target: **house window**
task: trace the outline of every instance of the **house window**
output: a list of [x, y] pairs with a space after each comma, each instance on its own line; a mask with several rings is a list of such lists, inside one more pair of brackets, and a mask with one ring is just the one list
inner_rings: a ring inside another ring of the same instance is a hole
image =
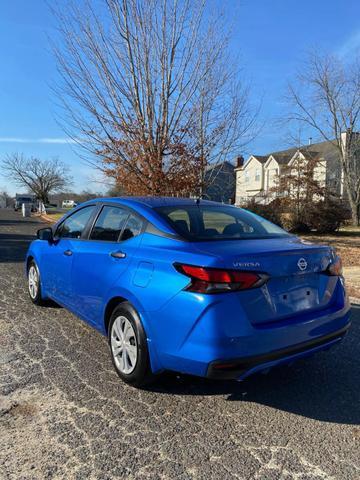
[[260, 181], [260, 171], [258, 168], [255, 172], [255, 181]]
[[249, 177], [249, 172], [247, 171], [245, 171], [244, 174], [245, 181], [246, 183], [249, 182], [250, 178]]
[[269, 169], [268, 172], [268, 179], [273, 179], [277, 176], [279, 175], [279, 171], [278, 168], [272, 168], [274, 169]]

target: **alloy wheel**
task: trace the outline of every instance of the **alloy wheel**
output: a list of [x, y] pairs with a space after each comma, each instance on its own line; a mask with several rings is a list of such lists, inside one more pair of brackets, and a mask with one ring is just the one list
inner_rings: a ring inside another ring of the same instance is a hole
[[134, 371], [137, 361], [138, 354], [136, 336], [134, 329], [130, 321], [124, 316], [119, 316], [114, 321], [112, 325], [111, 336], [111, 347], [115, 363], [121, 373], [129, 375]]
[[35, 299], [38, 293], [39, 287], [39, 276], [36, 267], [33, 265], [31, 265], [28, 272], [28, 286], [30, 295], [32, 299]]

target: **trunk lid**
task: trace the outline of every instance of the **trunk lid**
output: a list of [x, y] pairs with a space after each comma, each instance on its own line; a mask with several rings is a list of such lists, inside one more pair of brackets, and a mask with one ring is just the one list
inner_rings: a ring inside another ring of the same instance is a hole
[[268, 282], [262, 287], [238, 292], [241, 307], [246, 313], [250, 321], [254, 324], [258, 324], [280, 320], [287, 316], [291, 316], [303, 312], [326, 308], [330, 305], [337, 282], [337, 277], [327, 276], [324, 272], [333, 258], [333, 250], [327, 246], [317, 245], [289, 236], [289, 237], [247, 240], [238, 240], [222, 242], [203, 242], [196, 247], [204, 253], [210, 254], [214, 259], [211, 266], [221, 268], [261, 272], [270, 276]]

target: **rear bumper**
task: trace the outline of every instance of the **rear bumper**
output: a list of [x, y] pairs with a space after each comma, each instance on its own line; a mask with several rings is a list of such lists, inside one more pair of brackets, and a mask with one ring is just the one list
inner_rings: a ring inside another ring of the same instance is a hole
[[319, 351], [327, 349], [341, 341], [346, 334], [350, 326], [350, 322], [346, 327], [328, 335], [306, 342], [302, 343], [286, 348], [269, 352], [265, 354], [234, 359], [218, 360], [210, 363], [208, 367], [206, 377], [212, 379], [234, 379], [241, 380], [254, 373], [284, 363], [288, 363], [302, 357], [308, 356]]
[[[256, 329], [247, 322], [238, 322], [238, 330], [236, 335], [230, 335], [232, 326], [226, 320], [232, 316], [225, 317], [221, 308], [208, 309], [192, 329], [179, 348], [169, 350], [165, 352], [160, 350], [159, 361], [162, 370], [171, 370], [204, 377], [222, 379], [234, 379], [241, 380], [258, 371], [267, 369], [280, 364], [290, 363], [298, 359], [329, 348], [342, 340], [350, 326], [350, 307], [347, 301], [343, 308], [332, 312], [316, 312], [312, 315], [307, 316], [300, 321], [296, 318], [290, 318], [285, 322]], [[180, 320], [186, 320], [186, 315], [193, 316], [193, 310], [185, 310], [183, 315], [178, 315]], [[178, 339], [168, 330], [166, 337], [166, 346], [173, 338]], [[223, 364], [223, 368], [218, 367]]]
[[[158, 362], [153, 371], [171, 370], [204, 377], [228, 379], [241, 379], [259, 370], [266, 369], [282, 363], [289, 363], [297, 359], [328, 348], [340, 341], [350, 325], [350, 306], [339, 278], [333, 296], [333, 301], [324, 309], [300, 312], [293, 316], [287, 316], [270, 323], [254, 324], [251, 320], [252, 312], [248, 313], [244, 309], [244, 304], [248, 299], [242, 294], [228, 294], [209, 296], [199, 295], [182, 292], [173, 298], [156, 316], [151, 322], [154, 327], [152, 341], [156, 347]], [[260, 316], [256, 301], [253, 305], [254, 315]], [[222, 363], [225, 368], [218, 368]]]

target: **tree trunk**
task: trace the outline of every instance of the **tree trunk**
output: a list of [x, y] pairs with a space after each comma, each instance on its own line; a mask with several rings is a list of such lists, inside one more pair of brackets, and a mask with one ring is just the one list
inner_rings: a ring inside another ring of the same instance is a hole
[[353, 198], [352, 193], [351, 187], [349, 186], [347, 182], [345, 182], [346, 192], [351, 211], [352, 223], [355, 227], [360, 225], [360, 204]]
[[355, 205], [353, 210], [352, 208], [352, 222], [354, 226], [360, 226], [360, 205], [356, 205]]
[[42, 194], [40, 197], [41, 202], [44, 204], [44, 205], [49, 203], [49, 199], [47, 194]]
[[360, 205], [359, 205], [351, 198], [349, 194], [348, 195], [351, 212], [352, 220], [352, 224], [355, 226], [359, 226], [360, 222], [360, 214], [359, 216], [360, 210]]

